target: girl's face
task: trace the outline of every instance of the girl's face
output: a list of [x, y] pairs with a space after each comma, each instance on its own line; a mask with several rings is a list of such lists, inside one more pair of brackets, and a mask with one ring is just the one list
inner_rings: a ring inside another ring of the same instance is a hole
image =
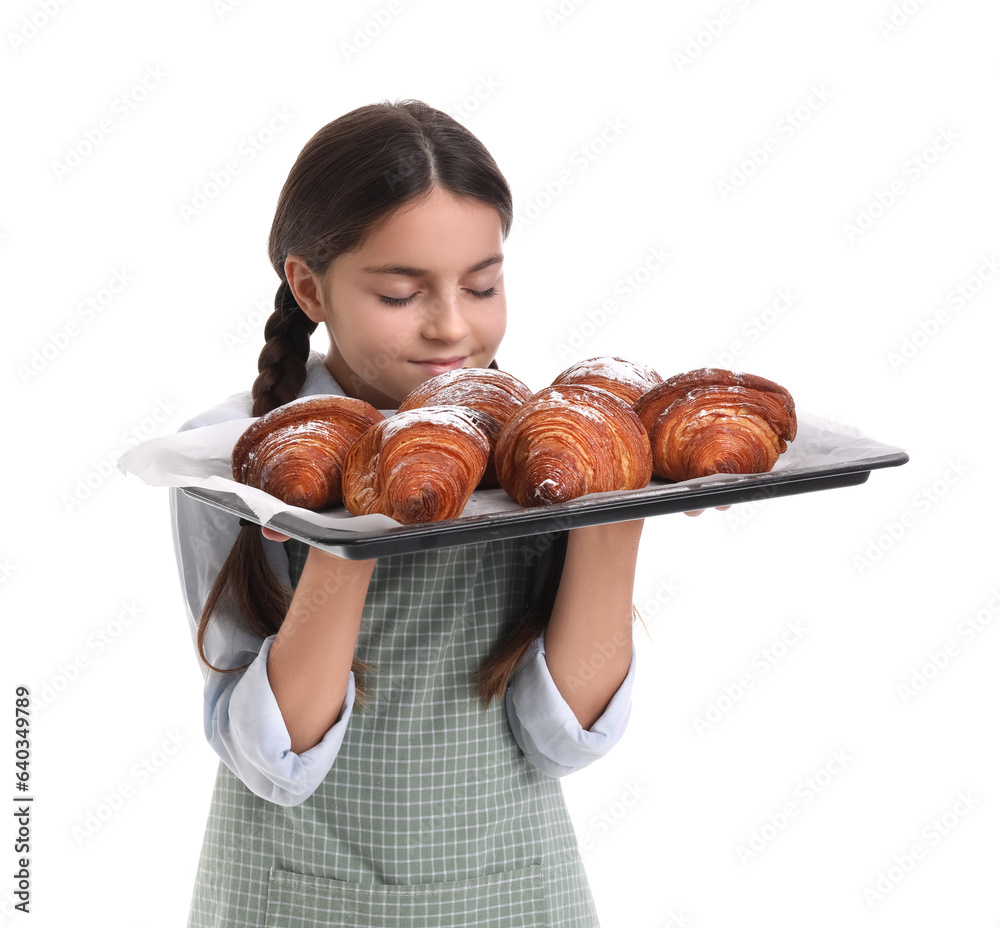
[[426, 197], [402, 207], [365, 240], [358, 250], [336, 257], [324, 278], [315, 277], [296, 256], [288, 258], [284, 269], [301, 308], [316, 322], [325, 322], [332, 342], [324, 363], [346, 393], [384, 409], [395, 408], [412, 389], [433, 376], [458, 367], [487, 367], [495, 356], [506, 328], [506, 302], [503, 289], [501, 220], [494, 208], [469, 198], [461, 198], [435, 187]]

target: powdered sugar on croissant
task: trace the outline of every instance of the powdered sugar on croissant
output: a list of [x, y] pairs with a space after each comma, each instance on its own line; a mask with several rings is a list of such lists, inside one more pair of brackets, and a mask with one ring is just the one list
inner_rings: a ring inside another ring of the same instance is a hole
[[277, 408], [255, 420], [238, 439], [231, 456], [232, 475], [236, 481], [262, 490], [290, 505], [316, 510], [341, 502], [341, 475], [343, 462], [349, 448], [366, 429], [385, 418], [380, 411], [362, 400], [336, 395], [321, 395], [301, 398]]
[[654, 475], [678, 481], [720, 473], [752, 474], [770, 471], [798, 430], [794, 402], [785, 387], [752, 374], [704, 368], [671, 377], [639, 398], [633, 406], [650, 437]]
[[662, 378], [657, 372], [648, 366], [617, 357], [601, 356], [579, 362], [566, 369], [553, 380], [552, 385], [567, 384], [585, 384], [606, 389], [631, 405], [643, 394], [661, 382]]
[[399, 412], [434, 405], [456, 405], [481, 413], [477, 423], [486, 433], [490, 443], [490, 453], [486, 469], [479, 485], [480, 489], [499, 487], [495, 469], [495, 445], [502, 427], [519, 407], [532, 396], [532, 390], [509, 373], [489, 368], [458, 368], [430, 378], [405, 397], [399, 407]]
[[643, 488], [650, 482], [652, 464], [649, 441], [640, 421], [628, 405], [606, 390], [588, 385], [567, 384], [543, 389], [517, 410], [502, 430], [496, 448], [497, 472], [502, 488], [523, 507], [564, 502], [590, 493]]
[[343, 498], [346, 509], [353, 515], [381, 513], [405, 524], [451, 519], [460, 515], [485, 470], [490, 448], [488, 437], [476, 422], [476, 413], [453, 405], [435, 405], [401, 412], [371, 427], [351, 448], [344, 463]]

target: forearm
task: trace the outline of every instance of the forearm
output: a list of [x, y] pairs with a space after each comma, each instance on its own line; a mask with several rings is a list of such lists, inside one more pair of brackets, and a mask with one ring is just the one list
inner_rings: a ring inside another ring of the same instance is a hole
[[562, 576], [545, 637], [545, 657], [549, 672], [560, 693], [569, 705], [583, 728], [588, 729], [601, 715], [627, 675], [632, 656], [632, 597], [638, 547], [643, 523], [639, 520], [570, 530]]
[[291, 738], [291, 750], [299, 754], [317, 744], [338, 718], [345, 699], [364, 603], [375, 560], [351, 561], [311, 548], [288, 611], [271, 647], [267, 665], [268, 680]]

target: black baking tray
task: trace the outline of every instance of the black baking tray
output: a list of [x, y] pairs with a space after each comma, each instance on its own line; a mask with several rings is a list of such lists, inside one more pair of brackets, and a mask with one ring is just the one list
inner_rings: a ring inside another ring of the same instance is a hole
[[[492, 540], [556, 532], [573, 528], [761, 500], [862, 484], [866, 482], [872, 470], [905, 464], [909, 458], [905, 452], [896, 450], [875, 457], [818, 467], [744, 475], [727, 475], [721, 479], [676, 483], [654, 479], [644, 489], [588, 495], [566, 503], [511, 510], [379, 530], [370, 533], [321, 528], [289, 512], [276, 513], [267, 523], [268, 527], [348, 559], [368, 559]], [[185, 487], [184, 494], [259, 524], [260, 520], [238, 495], [222, 491]]]

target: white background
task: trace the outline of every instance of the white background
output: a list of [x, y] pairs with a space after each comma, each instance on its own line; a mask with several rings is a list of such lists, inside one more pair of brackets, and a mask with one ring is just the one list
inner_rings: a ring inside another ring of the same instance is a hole
[[[414, 96], [455, 114], [486, 143], [511, 183], [520, 220], [506, 247], [510, 328], [499, 362], [537, 390], [572, 361], [607, 353], [650, 363], [665, 376], [705, 364], [754, 371], [788, 386], [801, 409], [852, 425], [911, 454], [907, 466], [878, 471], [862, 486], [646, 522], [635, 594], [649, 633], [636, 626], [639, 665], [630, 730], [611, 756], [564, 782], [604, 926], [997, 926], [998, 711], [1000, 589], [995, 536], [995, 394], [998, 233], [997, 6], [984, 0], [880, 2], [614, 2], [475, 4], [430, 0], [366, 2], [7, 3], [2, 16], [3, 167], [0, 243], [6, 326], [0, 366], [7, 399], [0, 593], [6, 636], [1, 693], [12, 721], [15, 683], [32, 688], [32, 925], [176, 926], [184, 924], [217, 762], [201, 734], [201, 679], [184, 616], [169, 533], [166, 492], [122, 476], [112, 464], [138, 438], [173, 432], [190, 416], [251, 385], [276, 279], [264, 251], [276, 195], [300, 147], [322, 124], [363, 103]], [[14, 819], [3, 814], [0, 925], [30, 922], [12, 911]], [[625, 281], [659, 247], [671, 256], [635, 289]], [[13, 727], [8, 723], [2, 770], [13, 796]], [[212, 180], [233, 159], [240, 169], [221, 190]]]

